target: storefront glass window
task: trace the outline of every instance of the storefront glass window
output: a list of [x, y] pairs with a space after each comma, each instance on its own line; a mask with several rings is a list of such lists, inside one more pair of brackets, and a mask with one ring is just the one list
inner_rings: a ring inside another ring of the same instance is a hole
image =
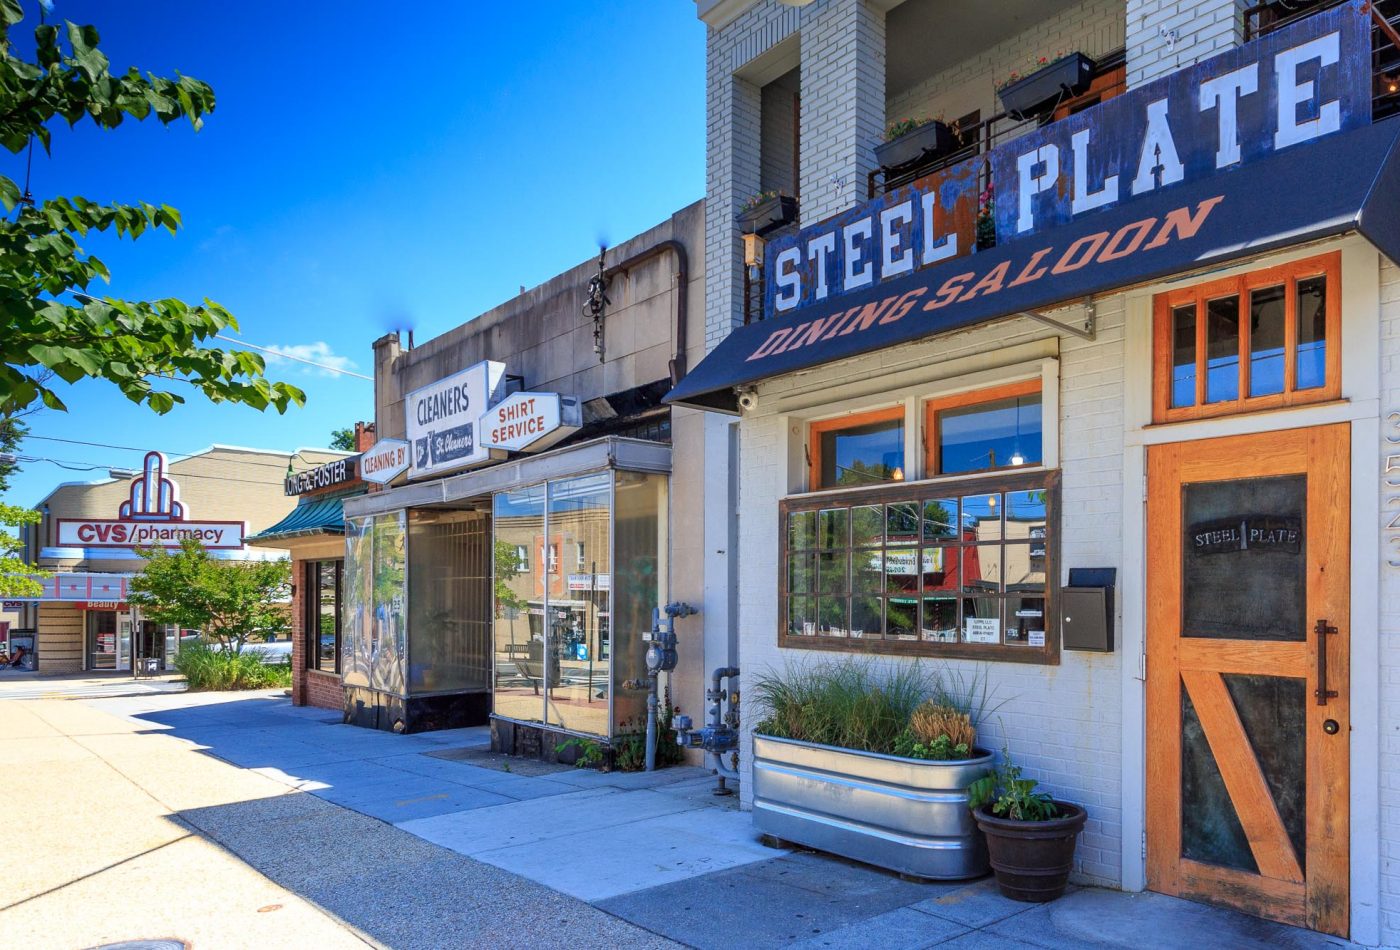
[[811, 424], [809, 452], [811, 460], [810, 486], [812, 490], [839, 487], [858, 487], [904, 480], [904, 423], [902, 406], [896, 408], [817, 422]]
[[[546, 487], [542, 484], [494, 496], [494, 672], [493, 705], [495, 714], [524, 721], [542, 721], [544, 711], [543, 693], [546, 687], [545, 626], [546, 559], [540, 554], [544, 546]], [[556, 679], [559, 671], [556, 667], [551, 673]]]
[[307, 565], [307, 588], [308, 594], [306, 620], [308, 667], [327, 672], [340, 672], [341, 618], [340, 604], [343, 560], [316, 560]]
[[928, 440], [926, 468], [929, 475], [945, 475], [1038, 465], [1043, 461], [1043, 438], [1041, 380], [1034, 379], [989, 389], [929, 400], [926, 407]]
[[667, 499], [667, 476], [619, 472], [601, 472], [496, 495], [494, 507], [494, 710], [498, 716], [547, 724], [571, 731], [608, 737], [644, 728], [646, 691], [622, 686], [626, 682], [646, 679], [644, 632], [651, 628], [653, 609], [665, 602]]
[[1315, 402], [1340, 396], [1340, 361], [1335, 342], [1340, 331], [1340, 301], [1335, 289], [1340, 279], [1340, 256], [1334, 253], [1158, 295], [1156, 301], [1154, 419], [1161, 422]]
[[470, 511], [420, 510], [411, 512], [409, 523], [409, 643], [408, 688], [410, 694], [489, 690], [490, 662], [491, 563], [489, 553], [490, 519], [485, 513]]
[[645, 644], [640, 636], [651, 627], [653, 610], [669, 602], [668, 479], [666, 475], [615, 472], [615, 532], [616, 580], [613, 593], [614, 615], [612, 621], [616, 646], [612, 658], [615, 732], [641, 731], [645, 725], [646, 695], [643, 691], [625, 689], [622, 684], [630, 680], [645, 680]]
[[[608, 735], [611, 654], [608, 604], [612, 581], [612, 566], [607, 559], [611, 514], [611, 475], [604, 472], [548, 483], [548, 525], [551, 569], [546, 618], [546, 654], [557, 674], [547, 689], [546, 722], [571, 730], [598, 735]], [[560, 570], [559, 550], [573, 550], [579, 542], [592, 551], [585, 571], [571, 573]]]
[[904, 652], [1042, 660], [1055, 656], [1055, 632], [1049, 618], [1054, 486], [1054, 473], [1029, 473], [974, 483], [957, 483], [957, 497], [933, 485], [852, 492], [819, 500], [790, 499], [782, 504], [783, 614], [779, 637], [783, 645], [880, 652]]
[[343, 581], [342, 658], [343, 680], [346, 685], [366, 687], [403, 696], [407, 630], [406, 626], [405, 515], [400, 511], [367, 517], [346, 519], [347, 555]]

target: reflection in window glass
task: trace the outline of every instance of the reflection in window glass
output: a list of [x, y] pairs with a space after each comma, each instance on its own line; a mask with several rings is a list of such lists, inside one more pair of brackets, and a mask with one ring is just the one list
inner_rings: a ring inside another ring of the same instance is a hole
[[997, 593], [1001, 591], [1002, 577], [1002, 546], [993, 544], [966, 545], [962, 550], [963, 565], [962, 590], [966, 593]]
[[[641, 640], [642, 633], [650, 628], [652, 610], [670, 600], [667, 585], [669, 575], [668, 502], [669, 479], [665, 475], [613, 472], [615, 487], [615, 575], [613, 585], [613, 615], [606, 616], [606, 598], [598, 598], [599, 609], [593, 613], [596, 634], [588, 649], [611, 665], [615, 733], [644, 729], [646, 692], [621, 688], [627, 680], [645, 679], [645, 645]], [[591, 551], [607, 551], [606, 531], [597, 542], [588, 544]], [[576, 675], [582, 675], [582, 660]]]
[[[1026, 488], [1008, 492], [988, 490], [958, 498], [897, 497], [882, 505], [828, 505], [817, 512], [815, 523], [791, 513], [785, 535], [819, 545], [815, 549], [785, 549], [787, 632], [789, 636], [823, 636], [873, 640], [1013, 645], [1044, 649], [1049, 513], [1045, 488]], [[884, 543], [870, 543], [878, 531]], [[843, 530], [849, 543], [838, 546]], [[811, 531], [792, 527], [811, 523]]]
[[1196, 305], [1192, 303], [1172, 308], [1172, 334], [1173, 342], [1171, 406], [1175, 407], [1192, 406], [1196, 405], [1196, 385], [1197, 371], [1196, 348]]
[[884, 506], [875, 505], [851, 508], [851, 544], [857, 547], [883, 544], [884, 537]]
[[544, 712], [543, 692], [547, 674], [557, 680], [558, 666], [547, 670], [544, 637], [544, 597], [546, 584], [543, 559], [519, 557], [519, 550], [539, 552], [542, 548], [545, 524], [545, 488], [543, 484], [495, 495], [494, 510], [495, 555], [494, 576], [495, 615], [493, 707], [498, 715], [525, 721], [542, 721]]
[[958, 501], [953, 498], [926, 501], [923, 506], [924, 528], [924, 540], [929, 541], [941, 539], [957, 539], [960, 533], [958, 529]]
[[1326, 279], [1323, 275], [1297, 281], [1297, 355], [1295, 389], [1319, 388], [1326, 384]]
[[1285, 345], [1285, 285], [1254, 289], [1250, 294], [1250, 397], [1282, 393], [1284, 389]]
[[903, 480], [904, 426], [901, 417], [847, 428], [823, 431], [818, 434], [821, 465], [820, 483], [812, 488], [853, 487]]
[[850, 635], [854, 638], [881, 638], [883, 629], [883, 600], [877, 596], [854, 596], [851, 600], [851, 620]]
[[962, 498], [962, 518], [961, 525], [963, 538], [983, 541], [996, 540], [1001, 537], [1001, 495], [997, 491]]
[[849, 597], [820, 597], [818, 604], [818, 633], [823, 636], [846, 637], [848, 633], [848, 623]]
[[792, 512], [789, 517], [789, 546], [793, 549], [809, 549], [816, 547], [816, 523], [817, 513], [812, 511]]
[[1005, 642], [1010, 645], [1018, 645], [1040, 647], [1044, 645], [1045, 635], [1045, 601], [1043, 596], [1035, 597], [1010, 597], [1006, 603], [1006, 621]]
[[937, 462], [939, 474], [952, 474], [1013, 466], [1039, 464], [1042, 460], [1042, 422], [1040, 393], [1035, 393], [961, 407], [939, 410], [937, 414], [938, 447]]
[[795, 596], [788, 599], [788, 634], [795, 636], [815, 636], [817, 627], [816, 608], [816, 598], [808, 596]]
[[314, 599], [309, 617], [308, 655], [311, 667], [327, 672], [339, 672], [341, 635], [340, 618], [341, 572], [343, 560], [324, 560], [312, 562], [307, 568]]
[[918, 614], [919, 600], [915, 597], [891, 597], [885, 603], [885, 638], [889, 640], [917, 640]]
[[[611, 510], [611, 473], [605, 472], [548, 483], [548, 528], [551, 552], [571, 549], [579, 542], [595, 553], [587, 571], [561, 577], [555, 555], [550, 578], [549, 599], [545, 616], [545, 655], [547, 660], [546, 721], [575, 731], [598, 735], [608, 735], [608, 706], [611, 656], [608, 647], [608, 600], [613, 587], [612, 567], [605, 556], [596, 556], [607, 551]], [[655, 526], [638, 526], [654, 536]], [[619, 536], [624, 527], [619, 518]]]
[[944, 642], [956, 642], [958, 638], [958, 601], [954, 598], [924, 598], [923, 603], [922, 626], [922, 637], [925, 641]]
[[963, 641], [967, 643], [988, 644], [998, 644], [1002, 643], [1000, 616], [1000, 600], [987, 597], [972, 597], [963, 600]]
[[1232, 401], [1239, 399], [1239, 296], [1229, 296], [1208, 301], [1206, 305], [1207, 321], [1207, 339], [1206, 402]]

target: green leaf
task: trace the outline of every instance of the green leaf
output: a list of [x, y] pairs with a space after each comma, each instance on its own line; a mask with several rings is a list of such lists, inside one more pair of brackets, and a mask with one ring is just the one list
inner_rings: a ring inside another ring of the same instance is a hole
[[23, 12], [17, 0], [0, 0], [0, 22], [3, 22], [5, 26], [11, 26], [22, 21], [24, 16]]
[[[11, 212], [19, 204], [22, 194], [17, 184], [7, 177], [0, 176], [0, 202], [7, 212]], [[0, 3], [7, 2], [7, 0], [0, 0]]]

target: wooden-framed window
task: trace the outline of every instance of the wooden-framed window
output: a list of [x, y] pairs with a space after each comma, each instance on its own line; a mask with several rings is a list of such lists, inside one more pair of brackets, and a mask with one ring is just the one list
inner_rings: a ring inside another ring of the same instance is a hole
[[808, 490], [877, 485], [904, 480], [905, 438], [903, 405], [809, 423], [807, 431], [807, 453], [809, 465]]
[[1042, 407], [1041, 380], [1037, 378], [931, 400], [926, 403], [925, 473], [930, 476], [960, 474], [1040, 465], [1043, 460]]
[[1338, 399], [1341, 392], [1341, 308], [1340, 253], [1333, 253], [1156, 295], [1154, 302], [1154, 422], [1185, 420]]
[[1059, 481], [1057, 471], [1005, 473], [980, 479], [935, 480], [785, 499], [780, 503], [779, 646], [870, 653], [929, 655], [1057, 664], [1060, 636], [1056, 622]]

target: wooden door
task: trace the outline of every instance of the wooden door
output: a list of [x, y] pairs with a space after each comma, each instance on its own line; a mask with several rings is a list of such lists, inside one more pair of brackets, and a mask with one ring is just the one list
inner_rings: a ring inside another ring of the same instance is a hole
[[1149, 451], [1147, 578], [1147, 870], [1150, 889], [1237, 908], [1253, 914], [1346, 937], [1349, 925], [1349, 429], [1342, 425], [1152, 447]]

